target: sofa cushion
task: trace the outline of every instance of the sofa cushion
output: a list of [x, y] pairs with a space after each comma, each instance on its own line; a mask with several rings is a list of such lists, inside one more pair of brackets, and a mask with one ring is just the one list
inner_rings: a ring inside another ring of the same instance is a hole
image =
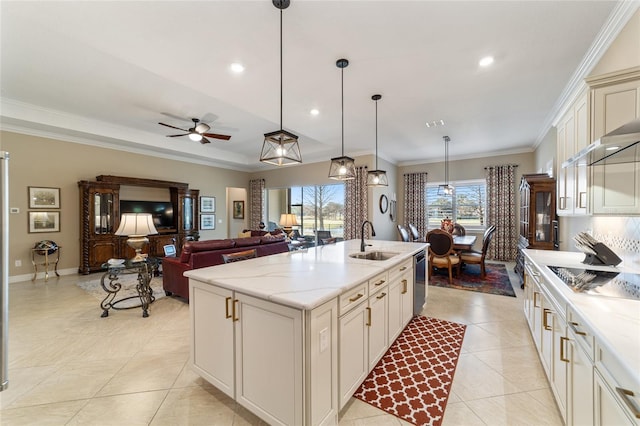
[[180, 261], [185, 263], [189, 262], [190, 257], [192, 253], [198, 252], [215, 250], [229, 248], [233, 248], [235, 245], [235, 241], [230, 239], [222, 239], [218, 240], [209, 240], [186, 242], [183, 246], [182, 253], [181, 251]]
[[242, 247], [261, 244], [260, 243], [261, 237], [250, 237], [246, 238], [238, 238], [234, 239], [236, 247]]
[[238, 234], [238, 238], [242, 238], [251, 237], [252, 235], [252, 231], [248, 230], [250, 231], [246, 231], [240, 232]]
[[281, 241], [285, 239], [285, 235], [284, 234], [274, 235], [267, 234], [267, 235], [260, 237], [260, 243], [263, 244], [268, 244], [277, 242]]

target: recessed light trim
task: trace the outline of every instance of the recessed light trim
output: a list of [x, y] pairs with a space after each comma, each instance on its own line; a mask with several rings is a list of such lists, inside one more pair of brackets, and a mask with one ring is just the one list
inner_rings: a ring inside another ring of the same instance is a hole
[[425, 123], [426, 127], [429, 128], [433, 127], [444, 126], [445, 125], [444, 120], [440, 119], [440, 120], [429, 121]]
[[230, 66], [231, 71], [237, 74], [243, 73], [245, 69], [244, 65], [240, 63], [236, 62], [234, 64], [233, 62]]
[[487, 67], [493, 64], [494, 62], [494, 58], [491, 56], [485, 56], [487, 57], [483, 57], [479, 62], [479, 65], [482, 67]]
[[313, 116], [315, 116], [319, 115], [320, 111], [317, 109], [315, 108], [310, 110], [310, 114]]

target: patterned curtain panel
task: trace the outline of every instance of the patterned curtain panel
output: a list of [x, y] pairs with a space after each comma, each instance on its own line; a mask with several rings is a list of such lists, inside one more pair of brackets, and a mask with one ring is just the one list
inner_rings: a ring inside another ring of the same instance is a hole
[[518, 241], [516, 215], [516, 193], [515, 170], [518, 165], [499, 165], [485, 168], [486, 172], [488, 225], [494, 224], [496, 228], [488, 254], [488, 258], [504, 261], [512, 261], [516, 258]]
[[249, 223], [249, 229], [255, 230], [259, 229], [259, 223], [264, 220], [265, 206], [265, 179], [256, 179], [254, 180], [250, 180], [249, 191], [250, 210]]
[[[351, 180], [346, 181], [345, 188], [345, 215], [344, 240], [360, 238], [360, 230], [363, 222], [368, 219], [367, 209], [368, 203], [367, 170], [366, 166], [356, 167], [356, 178]], [[365, 229], [365, 238], [369, 238], [369, 229], [368, 225]]]
[[427, 231], [426, 198], [427, 172], [421, 172], [415, 173], [404, 174], [404, 225], [407, 226], [410, 222], [417, 227], [419, 235], [425, 236]]

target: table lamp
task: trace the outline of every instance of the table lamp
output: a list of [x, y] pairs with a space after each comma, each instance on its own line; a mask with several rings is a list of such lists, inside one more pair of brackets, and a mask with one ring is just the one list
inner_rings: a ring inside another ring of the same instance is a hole
[[298, 224], [296, 215], [292, 214], [281, 214], [280, 220], [280, 224], [283, 228], [286, 233], [290, 234], [293, 226], [298, 226]]
[[152, 235], [158, 233], [153, 223], [153, 219], [151, 213], [124, 213], [121, 217], [120, 224], [114, 235], [124, 236], [128, 236], [127, 244], [134, 249], [136, 254], [131, 260], [133, 262], [140, 262], [146, 259], [142, 256], [141, 251], [145, 244], [149, 242], [147, 235]]

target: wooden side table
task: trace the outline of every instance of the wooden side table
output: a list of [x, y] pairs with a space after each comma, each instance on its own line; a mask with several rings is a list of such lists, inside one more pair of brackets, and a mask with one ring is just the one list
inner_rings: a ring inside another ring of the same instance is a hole
[[54, 242], [49, 240], [45, 240], [37, 243], [31, 250], [31, 258], [34, 269], [34, 274], [32, 281], [36, 281], [38, 270], [38, 266], [44, 266], [45, 278], [45, 283], [48, 279], [49, 266], [53, 266], [55, 274], [58, 278], [60, 276], [57, 270], [57, 266], [59, 261], [61, 248]]

